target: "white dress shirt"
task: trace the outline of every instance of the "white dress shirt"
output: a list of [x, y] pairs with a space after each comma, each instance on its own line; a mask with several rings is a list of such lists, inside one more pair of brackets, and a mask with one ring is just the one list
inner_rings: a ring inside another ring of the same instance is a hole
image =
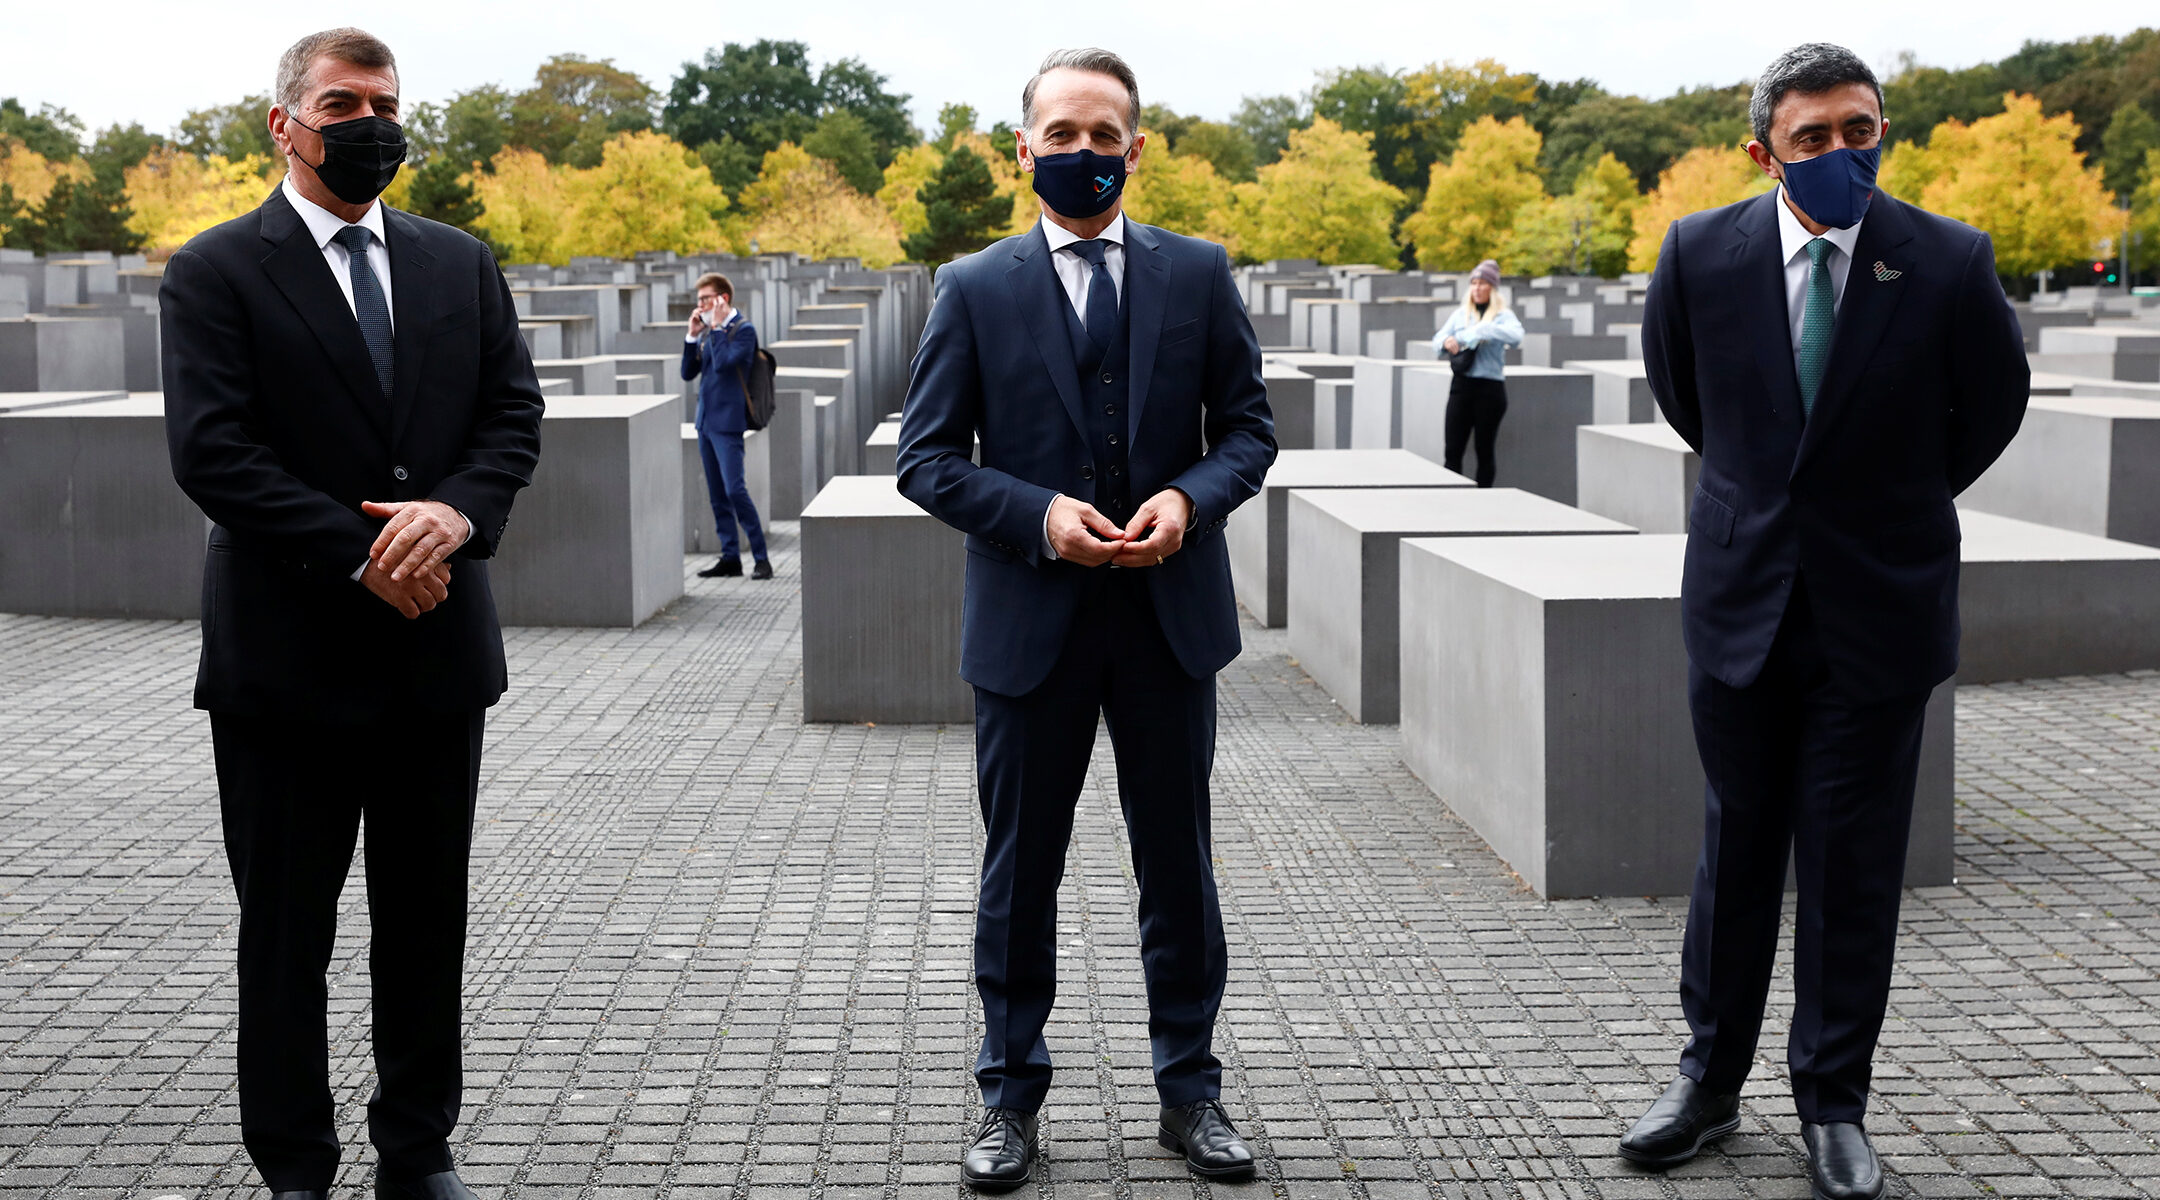
[[[1077, 315], [1085, 322], [1087, 301], [1093, 278], [1093, 265], [1069, 248], [1084, 239], [1047, 218], [1038, 219], [1049, 247], [1053, 269]], [[1097, 236], [1104, 244], [1105, 267], [1121, 304], [1125, 279], [1124, 242], [1126, 218], [1121, 214]], [[1060, 557], [1050, 539], [1048, 528], [1050, 509], [1045, 509], [1043, 545], [1046, 556], [1053, 559]], [[1063, 494], [1053, 497], [1051, 508], [1061, 498]]]
[[[281, 185], [283, 194], [304, 222], [328, 265], [349, 307], [357, 317], [352, 285], [349, 251], [333, 239], [349, 223], [307, 199], [296, 189], [288, 175]], [[371, 234], [366, 256], [391, 314], [393, 333], [395, 320], [389, 255], [385, 237], [381, 203], [371, 203], [358, 224]]]
[[[1798, 367], [1807, 288], [1812, 265], [1805, 247], [1816, 237], [1801, 225], [1789, 207], [1781, 185], [1776, 203], [1783, 256], [1791, 345], [1797, 371]], [[1831, 279], [1833, 298], [1833, 315], [1841, 304], [1853, 260], [1853, 251], [1863, 222], [1858, 222], [1846, 229], [1829, 228], [1822, 236], [1834, 247], [1824, 260]]]

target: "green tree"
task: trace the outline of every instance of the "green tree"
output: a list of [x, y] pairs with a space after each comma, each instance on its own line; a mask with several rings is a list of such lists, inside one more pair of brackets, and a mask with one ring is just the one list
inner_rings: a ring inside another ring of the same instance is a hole
[[1412, 145], [1414, 113], [1410, 105], [1410, 88], [1402, 74], [1376, 66], [1362, 66], [1323, 72], [1312, 93], [1311, 110], [1315, 119], [1329, 120], [1343, 129], [1369, 135], [1376, 169], [1381, 179], [1400, 189], [1414, 188], [1419, 182]]
[[60, 177], [35, 212], [17, 224], [26, 247], [40, 254], [92, 251], [131, 253], [140, 248], [143, 240], [127, 226], [132, 214], [125, 192], [117, 181], [108, 183], [92, 173], [86, 181]]
[[733, 43], [706, 52], [702, 63], [684, 63], [681, 74], [672, 81], [662, 115], [663, 127], [686, 145], [698, 146], [731, 137], [760, 159], [783, 142], [799, 142], [815, 125], [824, 94], [809, 65], [807, 46], [802, 42], [762, 39], [747, 46]]
[[[2134, 271], [2146, 271], [2160, 268], [2160, 149], [2148, 151], [2143, 169], [2143, 181], [2133, 194], [2128, 234], [2131, 240], [2131, 266]], [[4, 220], [4, 197], [0, 197], [0, 220]]]
[[439, 156], [459, 165], [461, 170], [491, 170], [494, 157], [510, 142], [513, 98], [509, 92], [497, 85], [486, 85], [463, 91], [444, 104], [421, 103], [414, 108], [406, 124], [417, 160], [425, 164]]
[[654, 90], [641, 77], [614, 66], [612, 60], [591, 60], [576, 54], [557, 54], [538, 67], [533, 86], [511, 98], [508, 142], [538, 151], [552, 163], [592, 168], [602, 162], [603, 146], [617, 134], [653, 128]]
[[1256, 182], [1237, 185], [1228, 223], [1231, 248], [1241, 259], [1314, 258], [1329, 264], [1361, 263], [1394, 264], [1400, 255], [1390, 230], [1403, 193], [1375, 173], [1371, 135], [1345, 129], [1326, 118], [1315, 118], [1309, 127], [1291, 132], [1288, 145], [1280, 159], [1259, 169]]
[[2126, 199], [2143, 181], [2146, 161], [2150, 151], [2160, 148], [2160, 122], [2134, 102], [2117, 109], [2110, 120], [2102, 140], [2101, 163], [2105, 186]]
[[[874, 152], [874, 166], [881, 171], [899, 151], [918, 142], [918, 134], [908, 114], [909, 95], [886, 92], [887, 76], [877, 73], [856, 58], [845, 58], [827, 65], [818, 75], [822, 106], [827, 113], [838, 111], [852, 114], [865, 129]], [[855, 178], [842, 166], [842, 175]], [[858, 190], [876, 191], [874, 182], [867, 189]]]
[[1257, 153], [1249, 137], [1240, 128], [1224, 123], [1195, 120], [1188, 123], [1170, 152], [1176, 156], [1194, 158], [1207, 162], [1219, 176], [1230, 182], [1248, 182], [1257, 179]]
[[[478, 199], [467, 173], [469, 169], [446, 157], [439, 156], [413, 171], [409, 199], [410, 211], [419, 216], [451, 225], [488, 242], [482, 220], [486, 212], [485, 205]], [[491, 251], [499, 249], [489, 242]]]
[[102, 131], [83, 158], [100, 178], [119, 183], [124, 181], [125, 173], [140, 163], [154, 151], [166, 145], [165, 138], [147, 132], [139, 122], [124, 127], [116, 124]]
[[47, 159], [64, 160], [80, 155], [84, 129], [81, 121], [65, 109], [44, 103], [35, 114], [27, 112], [17, 98], [0, 98], [0, 138], [13, 138]]
[[758, 174], [760, 157], [747, 146], [730, 136], [724, 136], [719, 140], [704, 143], [695, 149], [698, 157], [708, 169], [714, 182], [730, 195], [738, 194], [755, 180]]
[[948, 103], [941, 106], [938, 115], [938, 132], [931, 142], [941, 153], [950, 151], [957, 136], [973, 132], [976, 128], [979, 113], [970, 104]]
[[267, 121], [272, 98], [266, 93], [248, 96], [235, 103], [190, 111], [179, 123], [172, 140], [183, 149], [201, 159], [215, 155], [237, 162], [252, 154], [280, 161], [282, 157], [269, 133]]
[[1286, 150], [1291, 132], [1309, 127], [1312, 120], [1311, 108], [1298, 98], [1286, 95], [1244, 97], [1228, 123], [1252, 142], [1256, 166], [1263, 167], [1278, 160]]
[[832, 163], [842, 178], [865, 195], [873, 194], [882, 186], [883, 176], [869, 127], [858, 115], [848, 109], [831, 109], [826, 112], [802, 143], [802, 148], [812, 155]]
[[911, 260], [933, 264], [942, 263], [960, 254], [974, 252], [996, 239], [1013, 212], [1010, 201], [1000, 196], [986, 162], [965, 145], [953, 147], [934, 177], [918, 191], [917, 198], [925, 209], [925, 229], [906, 238], [905, 251]]
[[1412, 115], [1407, 155], [1400, 167], [1413, 184], [1424, 182], [1434, 162], [1454, 155], [1464, 130], [1484, 116], [1503, 121], [1515, 117], [1530, 118], [1539, 105], [1542, 82], [1535, 74], [1511, 72], [1495, 59], [1481, 59], [1467, 66], [1450, 63], [1430, 64], [1406, 77], [1407, 107]]
[[29, 216], [28, 208], [18, 199], [12, 184], [0, 181], [0, 249], [31, 249], [28, 224], [25, 218]]

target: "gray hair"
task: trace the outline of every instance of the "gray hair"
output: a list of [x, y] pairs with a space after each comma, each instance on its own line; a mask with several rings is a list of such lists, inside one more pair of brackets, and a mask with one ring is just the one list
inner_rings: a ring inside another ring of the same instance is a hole
[[394, 55], [386, 43], [361, 29], [345, 27], [315, 33], [301, 39], [284, 52], [279, 61], [273, 103], [288, 113], [296, 112], [306, 100], [314, 63], [321, 57], [328, 56], [351, 65], [372, 70], [389, 69], [395, 77], [397, 70]]
[[1877, 77], [1863, 60], [1846, 48], [1828, 43], [1809, 43], [1794, 47], [1775, 58], [1756, 81], [1748, 108], [1754, 138], [1769, 147], [1772, 120], [1777, 103], [1789, 93], [1818, 94], [1851, 83], [1865, 83], [1876, 93], [1879, 114], [1883, 106], [1883, 92]]
[[1039, 82], [1045, 74], [1058, 69], [1070, 69], [1107, 75], [1122, 83], [1129, 95], [1129, 134], [1138, 131], [1141, 119], [1141, 105], [1136, 76], [1131, 67], [1116, 53], [1098, 48], [1056, 50], [1047, 55], [1023, 89], [1022, 96], [1021, 124], [1023, 129], [1032, 130], [1034, 126], [1033, 102]]

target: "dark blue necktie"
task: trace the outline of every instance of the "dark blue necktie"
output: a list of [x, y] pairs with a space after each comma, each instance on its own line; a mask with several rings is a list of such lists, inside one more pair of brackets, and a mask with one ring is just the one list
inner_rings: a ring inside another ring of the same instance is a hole
[[1108, 346], [1117, 317], [1118, 303], [1115, 285], [1106, 266], [1105, 255], [1106, 243], [1099, 239], [1076, 241], [1068, 247], [1091, 266], [1091, 277], [1086, 300], [1083, 323], [1091, 339], [1102, 349]]
[[333, 237], [348, 252], [350, 276], [355, 313], [375, 369], [382, 394], [387, 398], [393, 392], [393, 337], [389, 311], [383, 290], [366, 254], [372, 235], [365, 227], [349, 224]]

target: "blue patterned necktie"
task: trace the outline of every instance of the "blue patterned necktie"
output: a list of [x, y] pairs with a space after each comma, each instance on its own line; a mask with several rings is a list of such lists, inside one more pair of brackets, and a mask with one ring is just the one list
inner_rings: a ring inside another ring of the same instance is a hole
[[372, 235], [365, 227], [349, 224], [333, 237], [348, 252], [350, 276], [355, 313], [375, 369], [382, 394], [387, 399], [393, 392], [393, 337], [389, 311], [381, 285], [366, 254]]
[[1068, 247], [1091, 266], [1091, 281], [1088, 289], [1083, 323], [1092, 340], [1101, 348], [1107, 348], [1117, 316], [1118, 302], [1115, 287], [1106, 265], [1105, 252], [1106, 243], [1099, 239], [1076, 241]]
[[1798, 374], [1804, 416], [1811, 417], [1827, 364], [1834, 322], [1834, 294], [1831, 276], [1826, 260], [1834, 245], [1825, 238], [1817, 237], [1804, 246], [1811, 263], [1803, 312], [1798, 363]]

